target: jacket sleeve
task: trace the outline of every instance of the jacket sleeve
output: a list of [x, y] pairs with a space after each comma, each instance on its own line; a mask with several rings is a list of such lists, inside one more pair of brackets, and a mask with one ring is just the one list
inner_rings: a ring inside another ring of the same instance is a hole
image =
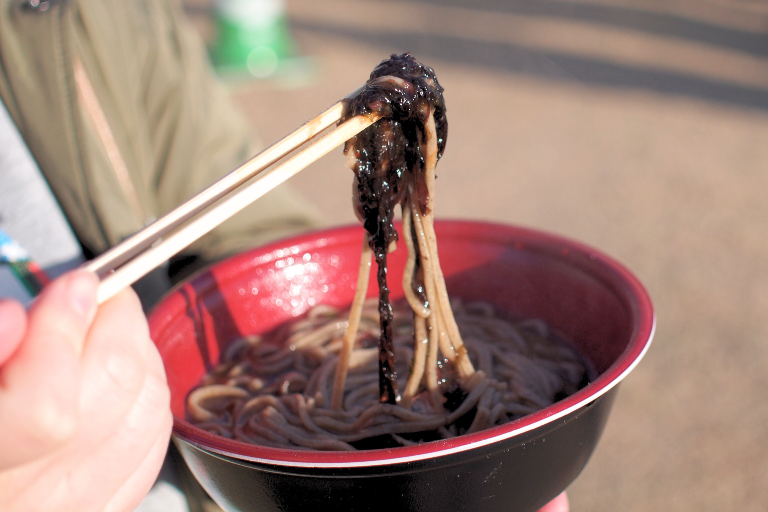
[[[185, 16], [179, 0], [74, 0], [46, 4], [49, 8], [38, 10], [22, 9], [18, 1], [0, 0], [0, 94], [84, 248], [91, 254], [100, 253], [142, 227], [150, 219], [164, 214], [252, 156], [260, 147], [211, 70], [202, 41]], [[210, 261], [257, 244], [313, 227], [318, 214], [284, 186], [265, 196], [186, 250]], [[89, 94], [84, 94], [82, 84], [86, 82]]]

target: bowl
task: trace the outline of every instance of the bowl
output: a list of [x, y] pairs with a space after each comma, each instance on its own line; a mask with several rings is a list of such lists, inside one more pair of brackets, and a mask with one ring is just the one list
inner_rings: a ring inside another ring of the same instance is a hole
[[[621, 380], [636, 366], [649, 347], [655, 323], [651, 300], [642, 285], [625, 267], [595, 249], [560, 237], [514, 226], [468, 221], [437, 221], [440, 259], [450, 295], [467, 300], [481, 299], [519, 317], [542, 318], [571, 342], [593, 367], [597, 377], [578, 392], [546, 408], [512, 422], [469, 435], [412, 446], [350, 452], [320, 452], [270, 448], [234, 441], [202, 430], [185, 420], [185, 399], [207, 370], [216, 365], [226, 343], [242, 335], [263, 333], [321, 303], [344, 307], [352, 303], [363, 235], [361, 226], [342, 227], [292, 238], [231, 257], [194, 276], [163, 299], [149, 317], [150, 331], [164, 362], [171, 391], [175, 443], [198, 481], [225, 511], [295, 511], [313, 509], [412, 511], [476, 511], [533, 512], [563, 491], [583, 470], [604, 429]], [[405, 262], [404, 248], [389, 255], [390, 276], [400, 276]], [[389, 278], [393, 301], [402, 296], [399, 278]], [[377, 294], [373, 283], [368, 295]]]

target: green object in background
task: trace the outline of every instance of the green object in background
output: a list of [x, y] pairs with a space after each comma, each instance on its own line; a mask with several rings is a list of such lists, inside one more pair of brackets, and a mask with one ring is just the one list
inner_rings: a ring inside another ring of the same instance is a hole
[[223, 73], [247, 73], [256, 78], [267, 78], [276, 74], [285, 63], [293, 58], [295, 54], [294, 46], [289, 33], [285, 7], [283, 0], [219, 0], [216, 6], [215, 17], [217, 28], [217, 35], [211, 51], [212, 60], [219, 71]]

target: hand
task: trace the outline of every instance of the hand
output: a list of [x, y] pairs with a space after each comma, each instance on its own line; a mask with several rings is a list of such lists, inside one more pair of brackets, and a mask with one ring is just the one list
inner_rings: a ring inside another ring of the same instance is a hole
[[569, 502], [567, 497], [567, 493], [563, 492], [537, 512], [569, 512]]
[[76, 271], [58, 279], [45, 288], [28, 313], [17, 302], [0, 300], [0, 511], [127, 511], [135, 508], [154, 482], [167, 449], [172, 421], [169, 405], [169, 394], [161, 358], [149, 337], [147, 324], [136, 295], [129, 289], [97, 308], [96, 299], [97, 279], [91, 273]]

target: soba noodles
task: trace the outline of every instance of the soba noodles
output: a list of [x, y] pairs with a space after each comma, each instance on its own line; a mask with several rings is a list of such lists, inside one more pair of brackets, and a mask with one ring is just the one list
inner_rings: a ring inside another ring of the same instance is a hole
[[[201, 427], [223, 436], [269, 446], [327, 450], [338, 450], [414, 443], [469, 433], [513, 420], [542, 408], [576, 391], [588, 376], [577, 354], [549, 331], [541, 321], [513, 321], [495, 313], [490, 305], [481, 303], [464, 304], [449, 299], [439, 261], [433, 218], [435, 167], [445, 147], [447, 128], [442, 90], [433, 71], [405, 54], [392, 56], [377, 66], [363, 90], [347, 104], [345, 119], [359, 114], [374, 117], [379, 121], [345, 144], [348, 166], [355, 172], [355, 210], [366, 228], [356, 292], [350, 311], [340, 312], [321, 305], [310, 311], [307, 317], [262, 337], [247, 337], [230, 344], [220, 363], [188, 397], [187, 408], [190, 419]], [[409, 255], [402, 281], [406, 300], [394, 310], [387, 285], [387, 254], [394, 250], [398, 236], [393, 223], [395, 206], [402, 210], [402, 235]], [[377, 262], [378, 300], [365, 302], [372, 257]]]
[[[586, 381], [585, 367], [571, 348], [551, 332], [545, 323], [539, 320], [515, 321], [502, 317], [487, 303], [466, 303], [454, 298], [453, 307], [456, 321], [465, 340], [468, 354], [478, 370], [458, 387], [455, 368], [443, 357], [438, 363], [436, 386], [442, 391], [441, 403], [435, 404], [429, 391], [417, 394], [409, 405], [380, 403], [379, 396], [377, 341], [380, 333], [377, 302], [369, 299], [363, 306], [355, 347], [349, 358], [347, 380], [341, 409], [335, 411], [330, 406], [334, 377], [348, 324], [348, 311], [339, 311], [327, 306], [315, 306], [306, 317], [262, 336], [249, 336], [232, 342], [222, 354], [220, 363], [188, 397], [187, 411], [193, 423], [216, 434], [261, 445], [299, 449], [336, 450], [404, 445], [465, 434], [508, 422], [543, 408], [579, 389]], [[398, 375], [405, 375], [415, 358], [412, 317], [408, 302], [395, 304], [392, 328]]]

